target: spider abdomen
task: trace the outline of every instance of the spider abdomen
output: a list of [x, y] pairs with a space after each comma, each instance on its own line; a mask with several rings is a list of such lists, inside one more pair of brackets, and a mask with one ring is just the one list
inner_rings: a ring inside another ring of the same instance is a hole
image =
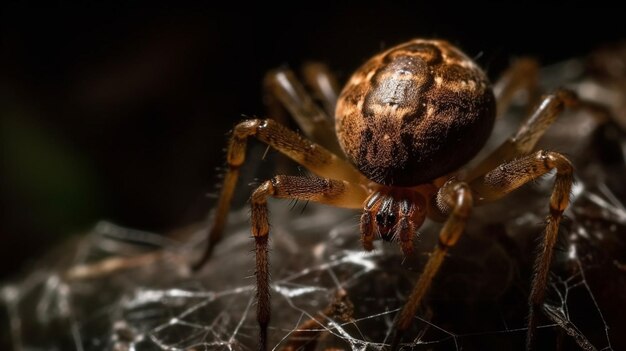
[[368, 178], [380, 184], [399, 186], [413, 186], [427, 182], [452, 171], [467, 163], [481, 148], [490, 134], [495, 116], [495, 99], [486, 75], [473, 61], [447, 42], [438, 40], [414, 40], [390, 49], [370, 59], [355, 72], [343, 90], [338, 100], [336, 112], [336, 129], [340, 144], [351, 162]]

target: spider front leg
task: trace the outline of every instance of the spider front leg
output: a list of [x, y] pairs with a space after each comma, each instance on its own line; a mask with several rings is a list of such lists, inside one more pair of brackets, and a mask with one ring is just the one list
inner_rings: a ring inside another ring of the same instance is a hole
[[569, 204], [569, 198], [573, 180], [573, 166], [567, 158], [557, 152], [539, 151], [523, 158], [506, 163], [493, 170], [470, 184], [477, 197], [478, 203], [496, 200], [526, 183], [556, 169], [556, 178], [549, 205], [550, 213], [548, 217], [544, 236], [543, 245], [536, 259], [534, 273], [529, 301], [530, 309], [526, 349], [532, 349], [534, 337], [534, 331], [537, 325], [538, 313], [544, 301], [553, 248], [557, 239], [558, 229], [563, 213]]
[[239, 169], [245, 160], [246, 145], [249, 137], [254, 136], [319, 176], [346, 180], [350, 182], [359, 183], [363, 177], [348, 163], [326, 149], [306, 139], [272, 120], [251, 119], [239, 123], [234, 129], [229, 144], [227, 155], [228, 170], [223, 183], [214, 219], [209, 231], [207, 246], [201, 259], [192, 267], [198, 270], [208, 260], [213, 249], [221, 237], [227, 218], [232, 198], [239, 174]]
[[392, 340], [391, 350], [397, 350], [403, 336], [412, 324], [415, 314], [426, 293], [428, 292], [433, 279], [439, 270], [449, 249], [457, 243], [464, 229], [473, 206], [473, 200], [471, 191], [467, 183], [454, 181], [450, 181], [438, 191], [436, 205], [432, 202], [431, 206], [436, 207], [431, 210], [444, 217], [447, 213], [447, 218], [440, 232], [438, 243], [428, 260], [423, 271], [413, 289], [405, 305], [395, 321], [395, 334]]
[[270, 317], [269, 265], [268, 250], [269, 224], [267, 202], [268, 197], [311, 201], [346, 208], [359, 208], [368, 195], [365, 187], [348, 182], [328, 179], [284, 176], [277, 176], [265, 182], [256, 189], [251, 198], [251, 219], [252, 233], [255, 240], [256, 266], [257, 304], [257, 317], [260, 329], [259, 338], [259, 350], [266, 350], [267, 344], [267, 329]]

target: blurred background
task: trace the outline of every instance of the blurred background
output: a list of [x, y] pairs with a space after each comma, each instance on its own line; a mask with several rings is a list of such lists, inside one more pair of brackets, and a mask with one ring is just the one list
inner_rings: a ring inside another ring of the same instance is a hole
[[121, 4], [67, 4], [59, 1], [41, 8], [26, 2], [0, 4], [0, 216], [0, 280], [13, 276], [57, 242], [91, 227], [100, 218], [127, 226], [161, 233], [203, 219], [215, 200], [210, 196], [219, 182], [215, 168], [222, 165], [227, 131], [243, 116], [265, 116], [260, 85], [265, 71], [284, 64], [296, 68], [307, 60], [319, 60], [332, 66], [342, 82], [363, 61], [380, 49], [414, 37], [445, 37], [478, 61], [494, 79], [514, 57], [533, 56], [548, 64], [589, 53], [600, 45], [625, 39], [626, 31], [621, 12], [611, 8], [574, 9], [561, 6], [519, 7], [473, 2], [471, 8], [457, 8], [445, 2], [403, 1], [391, 5], [382, 3], [339, 5], [318, 2], [302, 3], [292, 9], [280, 7], [217, 9], [207, 4], [143, 5], [132, 1]]

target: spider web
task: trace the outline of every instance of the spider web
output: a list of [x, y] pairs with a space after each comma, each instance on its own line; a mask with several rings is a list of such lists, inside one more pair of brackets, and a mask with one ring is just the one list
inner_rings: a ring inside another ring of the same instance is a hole
[[[167, 239], [163, 236], [120, 227], [108, 222], [98, 223], [89, 233], [52, 251], [16, 282], [1, 287], [0, 300], [6, 309], [6, 340], [16, 350], [255, 350], [258, 330], [255, 318], [254, 258], [247, 208], [231, 212], [227, 233], [208, 265], [198, 274], [191, 274], [187, 265], [196, 258], [207, 229], [201, 225], [182, 229]], [[435, 244], [440, 225], [428, 222], [421, 228], [417, 253], [404, 258], [397, 246], [378, 243], [373, 252], [363, 252], [358, 238], [357, 213], [311, 204], [301, 213], [284, 202], [274, 201], [270, 204], [271, 235], [272, 315], [269, 332], [270, 350], [380, 350], [390, 343], [394, 319]], [[547, 177], [501, 201], [475, 210], [463, 238], [450, 253], [404, 341], [404, 349], [471, 350], [523, 349], [526, 331], [527, 303], [536, 243], [541, 234], [553, 177]], [[578, 180], [573, 192], [573, 202], [562, 225], [537, 338], [538, 349], [626, 350], [624, 307], [626, 303], [626, 219], [624, 175], [624, 136], [618, 137], [619, 145], [606, 145], [602, 135], [593, 134], [585, 138], [560, 135], [576, 164]], [[619, 162], [602, 160], [597, 153], [621, 148]]]

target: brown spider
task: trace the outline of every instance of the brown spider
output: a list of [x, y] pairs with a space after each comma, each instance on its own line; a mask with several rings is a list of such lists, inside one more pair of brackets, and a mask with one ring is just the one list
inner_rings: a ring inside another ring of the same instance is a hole
[[[553, 248], [562, 214], [568, 205], [574, 170], [567, 158], [557, 152], [543, 151], [532, 152], [539, 138], [566, 106], [599, 110], [594, 104], [579, 100], [573, 93], [560, 89], [544, 97], [515, 134], [483, 160], [467, 170], [457, 171], [477, 154], [490, 135], [495, 118], [506, 109], [512, 97], [522, 89], [534, 95], [538, 67], [532, 60], [518, 60], [492, 88], [484, 72], [466, 55], [446, 41], [416, 39], [387, 50], [371, 58], [356, 71], [339, 95], [334, 79], [322, 65], [308, 65], [305, 70], [305, 79], [323, 100], [326, 112], [319, 108], [289, 70], [277, 70], [268, 75], [269, 90], [273, 97], [293, 115], [308, 140], [271, 119], [252, 119], [241, 122], [234, 128], [227, 154], [228, 169], [221, 193], [214, 222], [210, 228], [208, 246], [196, 268], [204, 264], [221, 236], [245, 152], [248, 137], [253, 135], [320, 177], [276, 176], [260, 185], [251, 196], [251, 226], [256, 245], [257, 318], [260, 328], [259, 350], [266, 350], [270, 307], [268, 260], [269, 227], [267, 201], [269, 197], [312, 201], [335, 206], [363, 210], [360, 223], [361, 240], [365, 250], [372, 250], [374, 239], [399, 242], [404, 255], [412, 253], [416, 231], [427, 217], [444, 223], [436, 246], [395, 323], [396, 332], [391, 349], [397, 349], [446, 254], [459, 240], [473, 207], [499, 199], [522, 185], [555, 169], [556, 179], [550, 202], [543, 244], [537, 258], [529, 301], [530, 311], [526, 348], [531, 348], [539, 310], [543, 302]], [[335, 114], [336, 139], [328, 115]]]

